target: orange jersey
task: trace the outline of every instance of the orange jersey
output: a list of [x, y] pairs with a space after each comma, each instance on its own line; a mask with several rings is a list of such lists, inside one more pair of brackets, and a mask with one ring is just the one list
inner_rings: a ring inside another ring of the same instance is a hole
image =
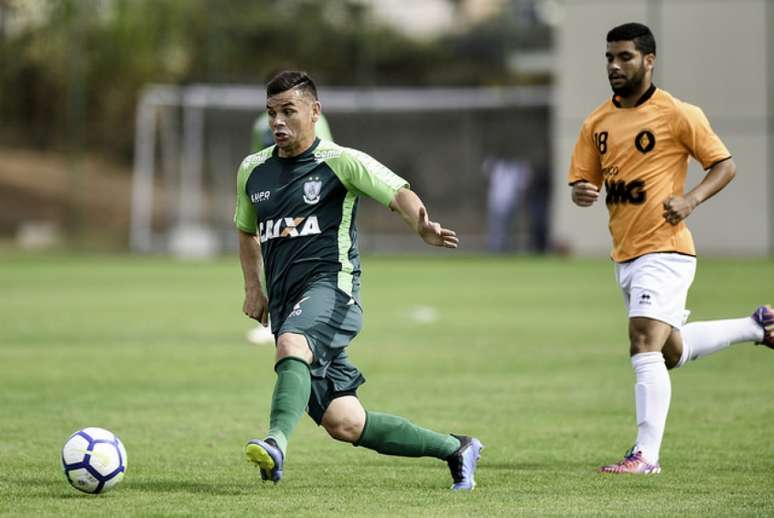
[[671, 225], [663, 217], [663, 202], [671, 196], [683, 196], [689, 156], [693, 156], [706, 169], [731, 156], [728, 150], [712, 129], [706, 117], [700, 108], [678, 100], [665, 91], [652, 86], [633, 108], [621, 108], [612, 100], [603, 103], [585, 119], [575, 147], [568, 175], [568, 182], [587, 181], [600, 188], [605, 184], [606, 202], [609, 212], [609, 228], [613, 242], [612, 259], [617, 262], [627, 261], [651, 252], [674, 252], [695, 255], [693, 239], [685, 223]]

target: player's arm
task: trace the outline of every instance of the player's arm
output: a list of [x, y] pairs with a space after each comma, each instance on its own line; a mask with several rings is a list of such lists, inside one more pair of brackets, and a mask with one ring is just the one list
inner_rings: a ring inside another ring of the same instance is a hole
[[728, 158], [712, 166], [701, 182], [683, 196], [672, 196], [663, 202], [664, 211], [663, 216], [670, 224], [675, 225], [689, 216], [696, 207], [719, 192], [729, 184], [736, 174], [736, 167], [732, 158]]
[[263, 266], [260, 245], [257, 236], [239, 229], [239, 256], [244, 279], [244, 285], [245, 295], [243, 307], [243, 312], [248, 316], [266, 325], [268, 320], [268, 303], [260, 282]]
[[401, 187], [389, 205], [390, 209], [398, 213], [409, 226], [414, 231], [428, 244], [439, 247], [458, 248], [458, 239], [455, 231], [442, 227], [439, 223], [430, 220], [423, 202], [415, 193], [406, 187]]
[[689, 216], [696, 207], [720, 191], [735, 177], [736, 167], [730, 153], [718, 136], [713, 131], [707, 118], [700, 108], [686, 103], [681, 103], [678, 107], [674, 121], [674, 130], [678, 139], [695, 159], [708, 171], [703, 180], [686, 194], [679, 196], [672, 196], [663, 201], [663, 216], [666, 221], [674, 226]]
[[[571, 200], [580, 207], [589, 207], [597, 201], [602, 180], [599, 152], [590, 133], [588, 126], [584, 123], [574, 149], [568, 174], [568, 181], [571, 187]], [[606, 153], [606, 134], [601, 144]]]
[[436, 222], [430, 221], [425, 206], [417, 195], [410, 190], [408, 182], [368, 155], [358, 150], [345, 148], [346, 152], [339, 157], [328, 162], [334, 172], [348, 189], [359, 194], [363, 194], [399, 213], [403, 220], [427, 243], [434, 246], [453, 248], [458, 247], [458, 240], [453, 230], [443, 228]]
[[246, 184], [254, 165], [249, 156], [240, 165], [237, 176], [237, 187], [234, 220], [238, 233], [238, 243], [240, 262], [244, 279], [245, 298], [243, 305], [243, 313], [265, 325], [268, 320], [267, 300], [261, 285], [263, 267], [260, 243], [257, 235], [257, 218], [255, 209], [246, 193]]
[[577, 206], [586, 207], [593, 205], [597, 200], [599, 196], [599, 189], [593, 184], [584, 180], [579, 180], [571, 184], [572, 189], [571, 192], [571, 199]]

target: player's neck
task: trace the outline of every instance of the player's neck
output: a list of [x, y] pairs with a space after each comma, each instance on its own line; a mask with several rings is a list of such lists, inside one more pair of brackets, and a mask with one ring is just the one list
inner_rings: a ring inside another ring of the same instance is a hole
[[282, 158], [289, 158], [298, 156], [302, 154], [310, 148], [314, 144], [316, 137], [312, 132], [311, 136], [307, 136], [299, 140], [292, 146], [285, 148], [278, 148], [278, 156]]
[[618, 105], [622, 108], [632, 108], [642, 103], [641, 100], [652, 87], [652, 81], [644, 82], [639, 89], [630, 95], [624, 97], [616, 94], [615, 99]]

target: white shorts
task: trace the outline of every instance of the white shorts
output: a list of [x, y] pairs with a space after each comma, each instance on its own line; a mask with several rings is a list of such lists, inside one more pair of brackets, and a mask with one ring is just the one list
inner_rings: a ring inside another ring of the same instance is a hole
[[696, 257], [674, 253], [649, 253], [629, 262], [616, 263], [615, 268], [616, 279], [623, 292], [629, 318], [636, 317], [646, 317], [664, 322], [675, 328], [681, 328], [687, 318], [686, 305], [687, 295], [694, 278], [696, 267]]

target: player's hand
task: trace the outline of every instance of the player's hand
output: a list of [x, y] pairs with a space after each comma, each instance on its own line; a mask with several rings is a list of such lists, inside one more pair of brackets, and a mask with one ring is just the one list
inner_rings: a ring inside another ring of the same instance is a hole
[[673, 196], [666, 199], [663, 203], [664, 211], [663, 216], [666, 221], [672, 225], [676, 225], [680, 222], [688, 217], [694, 210], [697, 204], [691, 197]]
[[246, 288], [243, 309], [244, 314], [266, 326], [268, 322], [268, 302], [266, 297], [260, 288]]
[[572, 201], [577, 205], [583, 207], [587, 207], [596, 202], [599, 196], [599, 190], [592, 184], [585, 181], [580, 181], [572, 185]]
[[450, 248], [457, 248], [459, 242], [455, 231], [441, 227], [439, 223], [430, 221], [426, 209], [421, 205], [418, 213], [417, 232], [426, 243], [434, 246]]

